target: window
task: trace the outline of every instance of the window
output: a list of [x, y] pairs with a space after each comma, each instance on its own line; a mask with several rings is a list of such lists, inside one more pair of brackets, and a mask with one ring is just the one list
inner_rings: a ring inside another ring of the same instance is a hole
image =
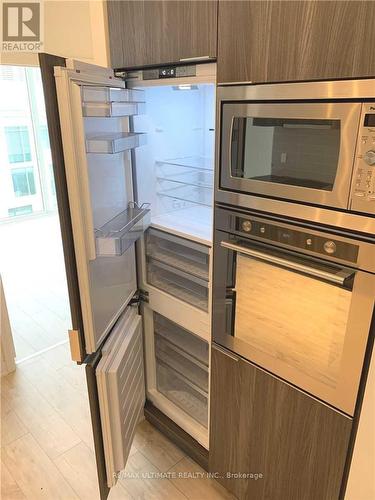
[[49, 150], [50, 148], [49, 137], [48, 130], [46, 125], [40, 125], [39, 130], [39, 136], [42, 148], [43, 149], [45, 149]]
[[26, 196], [31, 195], [35, 195], [36, 193], [34, 174], [34, 170], [33, 167], [28, 167], [26, 168], [13, 169], [11, 173], [13, 185], [13, 189], [16, 197]]
[[8, 158], [10, 163], [15, 163], [22, 162], [31, 161], [31, 151], [30, 147], [29, 134], [28, 130], [26, 126], [9, 126], [5, 128], [5, 133], [8, 150]]
[[24, 206], [16, 207], [8, 209], [8, 216], [13, 217], [13, 216], [30, 214], [31, 213], [33, 212], [32, 205], [26, 205]]

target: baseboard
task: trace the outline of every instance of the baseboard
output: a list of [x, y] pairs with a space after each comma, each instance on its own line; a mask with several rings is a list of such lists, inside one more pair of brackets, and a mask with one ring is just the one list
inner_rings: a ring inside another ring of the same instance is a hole
[[201, 466], [204, 470], [208, 471], [208, 466], [209, 452], [173, 421], [162, 412], [148, 400], [146, 400], [144, 411], [145, 418], [169, 439], [190, 457]]

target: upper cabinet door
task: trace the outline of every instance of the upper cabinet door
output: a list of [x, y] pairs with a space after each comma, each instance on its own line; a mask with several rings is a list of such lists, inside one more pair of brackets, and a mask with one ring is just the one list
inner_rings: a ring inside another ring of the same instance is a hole
[[356, 2], [349, 1], [240, 1], [220, 0], [219, 5], [218, 40], [218, 83], [229, 82], [273, 82], [305, 80], [347, 78], [373, 76], [375, 72], [375, 53], [372, 49], [375, 44], [375, 2], [367, 1]]
[[185, 59], [203, 59], [216, 58], [217, 52], [217, 0], [199, 1], [167, 1], [163, 0], [153, 1], [141, 1], [127, 0], [123, 1], [109, 0], [107, 4], [111, 64], [112, 68], [129, 68], [180, 62]]

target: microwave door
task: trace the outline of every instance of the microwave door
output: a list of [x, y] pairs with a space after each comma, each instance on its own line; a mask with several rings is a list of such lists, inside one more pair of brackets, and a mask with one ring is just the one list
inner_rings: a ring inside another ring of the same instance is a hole
[[361, 107], [361, 103], [260, 103], [230, 103], [224, 102], [221, 109], [222, 130], [221, 135], [220, 188], [239, 192], [245, 194], [258, 194], [275, 198], [347, 209], [348, 204]]
[[[149, 225], [150, 213], [148, 206], [138, 207], [134, 202], [131, 168], [131, 148], [140, 146], [144, 138], [142, 134], [129, 134], [129, 115], [138, 111], [122, 80], [115, 78], [112, 70], [41, 53], [39, 56], [46, 107], [46, 112], [54, 171], [73, 327], [69, 334], [72, 359], [85, 364], [101, 499], [106, 498], [115, 477], [108, 477], [109, 471], [116, 472], [117, 465], [125, 461], [134, 433], [134, 424], [143, 400], [125, 401], [133, 409], [130, 416], [124, 416], [121, 447], [113, 451], [108, 443], [108, 428], [103, 427], [109, 417], [117, 426], [121, 416], [118, 412], [119, 405], [105, 400], [104, 393], [116, 399], [116, 375], [126, 364], [129, 376], [125, 382], [129, 395], [134, 384], [144, 388], [143, 369], [135, 371], [127, 365], [127, 359], [132, 359], [136, 368], [142, 359], [124, 344], [115, 343], [117, 351], [121, 356], [116, 358], [110, 349], [112, 333], [121, 320], [132, 308], [129, 304], [137, 289], [135, 242]], [[139, 337], [139, 320], [135, 318], [114, 336], [134, 340]], [[102, 362], [104, 354], [110, 361], [109, 375]], [[113, 454], [117, 457], [113, 463]]]

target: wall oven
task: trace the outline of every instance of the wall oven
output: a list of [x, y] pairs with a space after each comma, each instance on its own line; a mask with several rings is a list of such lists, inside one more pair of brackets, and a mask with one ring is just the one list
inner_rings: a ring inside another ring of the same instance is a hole
[[230, 203], [225, 193], [232, 192], [249, 195], [369, 214], [375, 214], [375, 125], [374, 80], [234, 86], [219, 87], [218, 94], [220, 125], [218, 190], [216, 200]]
[[214, 341], [349, 415], [353, 415], [366, 346], [374, 307], [375, 279], [374, 241], [357, 239], [300, 225], [273, 217], [266, 217], [239, 210], [216, 208], [215, 214], [213, 300], [213, 337]]

